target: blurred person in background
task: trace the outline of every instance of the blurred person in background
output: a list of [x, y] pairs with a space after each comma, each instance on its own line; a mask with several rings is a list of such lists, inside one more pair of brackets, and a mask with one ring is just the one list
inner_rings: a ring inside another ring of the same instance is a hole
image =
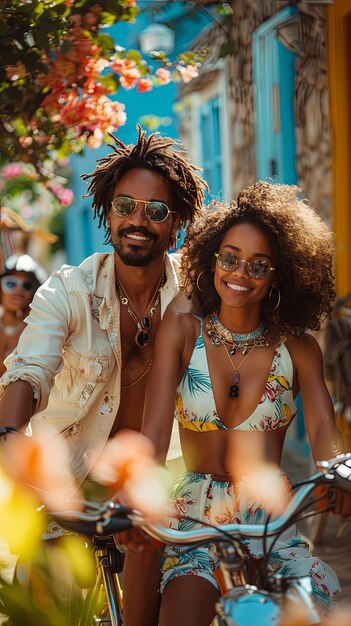
[[47, 279], [47, 275], [45, 271], [32, 257], [27, 254], [17, 255], [15, 254], [8, 257], [4, 265], [3, 272], [0, 276], [1, 315], [0, 320], [0, 376], [6, 371], [4, 360], [16, 347], [20, 336], [26, 325], [24, 320], [29, 313], [30, 307], [34, 294], [40, 285]]

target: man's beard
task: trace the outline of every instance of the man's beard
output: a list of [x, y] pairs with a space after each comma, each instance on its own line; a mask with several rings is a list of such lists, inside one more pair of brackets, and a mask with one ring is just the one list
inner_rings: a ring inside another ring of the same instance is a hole
[[[119, 232], [117, 241], [111, 241], [112, 245], [115, 251], [118, 255], [123, 263], [128, 266], [141, 267], [147, 266], [149, 264], [154, 260], [164, 254], [168, 248], [165, 241], [163, 246], [158, 242], [153, 234], [147, 233], [143, 233], [148, 237], [149, 235], [156, 244], [149, 250], [146, 250], [138, 246], [137, 243], [134, 245], [129, 244], [127, 249], [121, 244], [123, 233], [130, 233], [135, 231], [130, 229], [126, 229]], [[143, 231], [141, 227], [138, 231], [139, 232]]]

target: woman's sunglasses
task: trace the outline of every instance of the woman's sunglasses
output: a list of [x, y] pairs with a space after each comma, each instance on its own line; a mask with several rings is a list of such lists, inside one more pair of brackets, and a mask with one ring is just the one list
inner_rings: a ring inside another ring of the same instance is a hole
[[249, 276], [255, 279], [265, 279], [275, 268], [271, 266], [270, 262], [265, 259], [255, 259], [248, 261], [241, 259], [236, 255], [228, 251], [224, 251], [219, 253], [215, 253], [218, 265], [222, 270], [230, 272], [235, 270], [239, 267], [240, 263], [246, 263]]
[[14, 292], [17, 288], [21, 288], [25, 291], [29, 293], [34, 291], [34, 285], [30, 280], [26, 279], [19, 278], [15, 276], [4, 276], [0, 278], [1, 290], [5, 293], [10, 293]]
[[161, 223], [165, 221], [170, 213], [174, 213], [174, 211], [170, 211], [169, 207], [165, 203], [158, 201], [152, 201], [138, 200], [125, 196], [119, 196], [111, 202], [114, 213], [120, 217], [127, 217], [131, 215], [135, 212], [138, 203], [144, 204], [144, 209], [146, 217], [153, 223]]

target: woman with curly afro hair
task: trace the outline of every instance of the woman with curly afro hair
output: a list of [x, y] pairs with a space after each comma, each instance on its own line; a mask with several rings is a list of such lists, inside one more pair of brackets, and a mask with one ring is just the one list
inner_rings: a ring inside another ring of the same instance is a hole
[[[333, 273], [333, 236], [327, 226], [293, 186], [258, 182], [240, 193], [230, 206], [218, 206], [199, 218], [189, 230], [183, 253], [182, 268], [183, 287], [187, 296], [198, 302], [201, 315], [170, 313], [166, 315], [158, 330], [147, 393], [142, 432], [153, 441], [158, 456], [163, 462], [168, 448], [173, 419], [178, 421], [186, 472], [173, 488], [172, 499], [177, 516], [169, 522], [174, 529], [185, 530], [197, 525], [187, 517], [216, 525], [223, 523], [264, 523], [268, 514], [277, 515], [291, 498], [290, 480], [279, 469], [285, 436], [297, 413], [296, 396], [301, 392], [305, 422], [315, 460], [333, 457], [344, 449], [341, 437], [335, 425], [332, 402], [324, 382], [321, 351], [317, 342], [309, 331], [318, 329], [323, 319], [329, 317], [335, 295]], [[161, 600], [160, 626], [208, 626], [215, 613], [214, 605], [220, 594], [217, 575], [219, 563], [212, 545], [207, 544], [185, 552], [176, 546], [165, 547], [161, 570]], [[267, 562], [269, 572], [289, 576], [310, 576], [315, 599], [324, 607], [332, 604], [332, 597], [339, 589], [337, 577], [327, 565], [312, 556], [306, 543], [293, 527], [274, 543]], [[351, 512], [350, 497], [338, 496], [337, 511], [345, 515]], [[248, 550], [254, 558], [262, 557], [264, 548], [260, 541], [248, 541]]]

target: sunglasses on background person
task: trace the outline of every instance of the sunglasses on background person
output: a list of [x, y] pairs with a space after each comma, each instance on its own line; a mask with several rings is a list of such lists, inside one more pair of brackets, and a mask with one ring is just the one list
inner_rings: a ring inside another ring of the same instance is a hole
[[112, 209], [117, 216], [122, 217], [127, 217], [131, 215], [135, 212], [138, 203], [144, 204], [144, 208], [145, 214], [149, 221], [156, 223], [161, 223], [165, 221], [170, 213], [176, 213], [170, 210], [166, 203], [159, 201], [148, 201], [136, 199], [125, 196], [119, 196], [111, 202]]
[[34, 287], [33, 282], [29, 279], [24, 279], [14, 276], [8, 275], [10, 276], [3, 276], [0, 280], [1, 290], [5, 293], [9, 294], [13, 292], [18, 288], [22, 288], [26, 292], [34, 292]]
[[219, 253], [215, 253], [215, 258], [216, 256], [218, 266], [224, 271], [229, 271], [227, 272], [235, 271], [239, 267], [240, 263], [246, 263], [249, 276], [255, 279], [265, 279], [275, 268], [271, 266], [270, 262], [265, 259], [253, 259], [250, 261], [243, 260], [233, 253], [228, 251], [223, 251]]

